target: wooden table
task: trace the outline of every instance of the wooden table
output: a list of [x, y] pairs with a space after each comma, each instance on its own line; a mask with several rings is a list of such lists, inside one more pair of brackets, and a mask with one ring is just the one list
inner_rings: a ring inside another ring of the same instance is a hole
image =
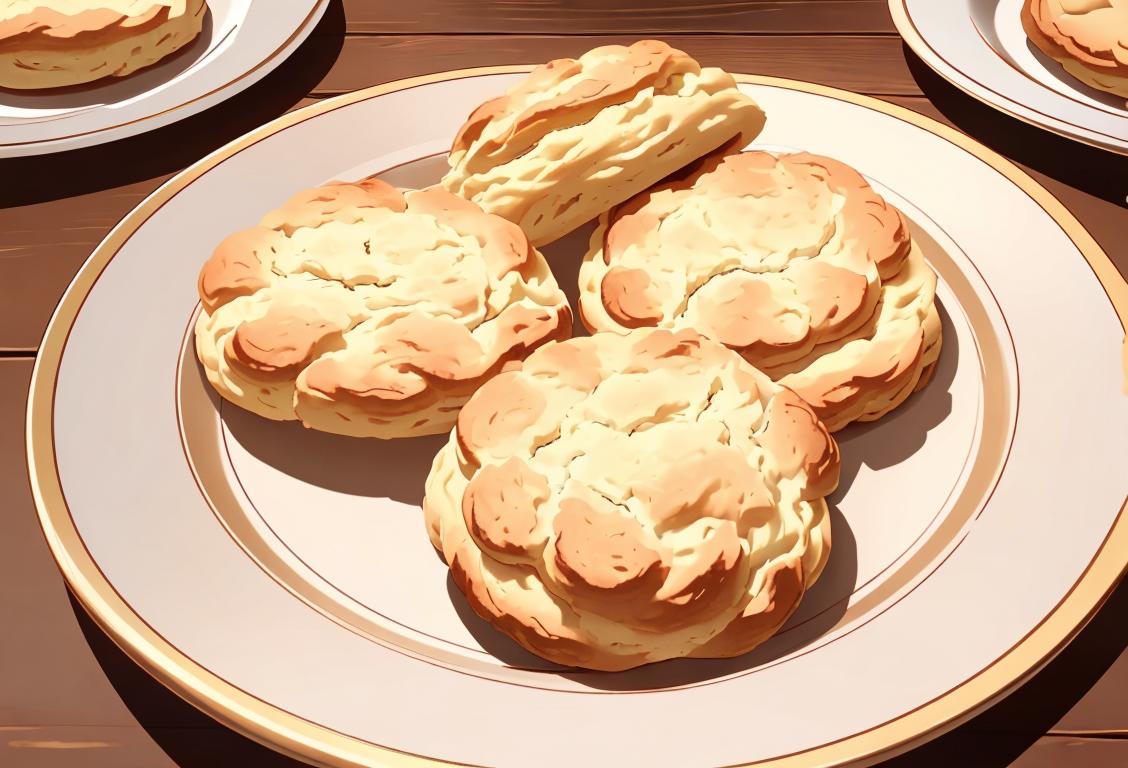
[[[550, 2], [546, 0], [413, 0], [402, 2], [336, 1], [312, 36], [294, 56], [257, 86], [208, 112], [152, 133], [100, 147], [45, 157], [0, 161], [0, 489], [0, 765], [16, 768], [47, 766], [114, 768], [289, 766], [299, 765], [225, 729], [174, 696], [128, 660], [69, 597], [39, 531], [25, 471], [23, 425], [27, 386], [38, 342], [56, 302], [79, 266], [115, 223], [171, 175], [233, 138], [291, 109], [334, 95], [398, 78], [460, 67], [531, 62], [580, 53], [595, 45], [658, 35], [706, 62], [733, 71], [785, 76], [867, 93], [950, 123], [1021, 164], [1066, 204], [1112, 256], [1122, 274], [1128, 271], [1128, 160], [1068, 142], [995, 113], [948, 86], [913, 56], [897, 36], [883, 0], [717, 0], [698, 4], [684, 0]], [[957, 730], [887, 764], [900, 767], [965, 765], [1032, 768], [1128, 765], [1128, 585], [1122, 585], [1082, 634], [1046, 669], [999, 704]]]

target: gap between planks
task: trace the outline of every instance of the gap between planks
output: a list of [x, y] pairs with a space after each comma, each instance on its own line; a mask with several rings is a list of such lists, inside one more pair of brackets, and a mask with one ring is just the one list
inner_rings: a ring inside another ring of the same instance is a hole
[[429, 32], [384, 30], [350, 30], [345, 32], [345, 38], [396, 37], [434, 37], [438, 38], [453, 37], [542, 37], [565, 38], [602, 37], [611, 36], [644, 38], [649, 37], [672, 40], [682, 37], [752, 37], [829, 38], [896, 38], [900, 35], [895, 31], [846, 31], [802, 32], [783, 30], [734, 31], [708, 30], [668, 32], [661, 29], [646, 29], [629, 33], [617, 31], [581, 31], [571, 32], [514, 30], [485, 31], [481, 30]]

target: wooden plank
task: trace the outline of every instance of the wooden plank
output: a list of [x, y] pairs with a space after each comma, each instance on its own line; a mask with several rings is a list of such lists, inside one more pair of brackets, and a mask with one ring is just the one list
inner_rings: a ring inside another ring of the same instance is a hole
[[[1121, 735], [1128, 739], [1128, 651], [1124, 651], [1102, 677], [1053, 729], [1055, 733], [1066, 735]], [[1109, 640], [1115, 641], [1116, 636], [1110, 633]]]
[[1011, 764], [1010, 768], [1061, 768], [1065, 766], [1074, 766], [1078, 768], [1123, 768], [1128, 765], [1128, 740], [1118, 739], [1101, 739], [1048, 736], [1040, 739]]
[[309, 91], [330, 69], [343, 44], [345, 24], [341, 3], [332, 3], [308, 40], [275, 70], [258, 83], [205, 112], [157, 130], [107, 144], [55, 154], [0, 160], [0, 267], [0, 351], [34, 350], [56, 302], [80, 265], [115, 223], [163, 180], [222, 145], [289, 110], [306, 103]]
[[[0, 616], [4, 617], [0, 646], [0, 765], [25, 766], [83, 765], [96, 766], [170, 766], [163, 752], [136, 726], [136, 722], [111, 685], [85, 639], [68, 599], [67, 592], [39, 528], [26, 474], [23, 437], [26, 398], [33, 362], [29, 359], [0, 359], [0, 484], [4, 497], [4, 513], [0, 517]], [[69, 723], [87, 726], [83, 728], [58, 728]]]
[[877, 32], [896, 34], [885, 0], [713, 0], [704, 3], [687, 0], [574, 0], [564, 3], [541, 0], [502, 0], [486, 3], [475, 0], [430, 0], [410, 3], [374, 2], [370, 0], [345, 0], [344, 5], [349, 33], [403, 34], [470, 33], [519, 34], [554, 33], [566, 28], [571, 33], [652, 35], [678, 33], [736, 34]]
[[97, 244], [121, 218], [168, 176], [164, 176], [104, 192], [99, 192], [32, 205], [0, 209], [0, 350], [34, 350], [58, 301], [69, 282]]
[[155, 743], [144, 729], [135, 724], [124, 726], [29, 726], [0, 727], [0, 765], [28, 768], [147, 768], [176, 768], [176, 764]]
[[[1079, 660], [1067, 673], [1070, 679], [1080, 678], [1080, 683], [1085, 686], [1085, 693], [1053, 727], [1050, 734], [1065, 736], [1118, 736], [1128, 739], [1128, 651], [1125, 634], [1125, 618], [1128, 614], [1128, 581], [1124, 581], [1082, 633], [1062, 655], [1075, 655]], [[1090, 669], [1079, 668], [1082, 660]], [[1093, 680], [1098, 672], [1099, 679]]]
[[[752, 38], [696, 35], [666, 35], [663, 39], [693, 55], [706, 65], [722, 67], [731, 71], [780, 76], [821, 83], [860, 92], [878, 94], [921, 95], [905, 62], [901, 41], [898, 37], [858, 35], [854, 36], [784, 35]], [[337, 61], [310, 95], [319, 96], [334, 95], [405, 77], [453, 69], [492, 65], [537, 63], [560, 57], [577, 56], [595, 46], [634, 41], [637, 36], [472, 35], [451, 36], [429, 35], [381, 35], [348, 37]]]
[[[167, 162], [141, 170], [134, 159], [140, 146], [156, 148], [158, 144], [144, 136], [136, 139], [78, 151], [83, 156], [78, 168], [69, 168], [71, 160], [59, 155], [0, 162], [0, 178], [10, 171], [15, 179], [29, 174], [40, 181], [37, 185], [0, 191], [0, 279], [0, 351], [34, 351], [57, 302], [80, 266], [116, 223], [171, 175]], [[268, 113], [249, 123], [225, 132], [214, 128], [200, 135], [195, 119], [156, 132], [182, 141], [175, 170], [203, 156], [224, 141], [231, 139], [275, 115]], [[305, 97], [293, 105], [295, 109], [318, 101]], [[55, 186], [49, 189], [45, 180], [50, 179]], [[149, 177], [130, 181], [148, 172]]]

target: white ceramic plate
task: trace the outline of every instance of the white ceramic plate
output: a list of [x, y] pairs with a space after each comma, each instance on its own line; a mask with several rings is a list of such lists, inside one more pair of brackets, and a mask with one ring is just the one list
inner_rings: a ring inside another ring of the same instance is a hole
[[[437, 761], [506, 766], [626, 765], [689, 766], [839, 764], [887, 755], [965, 718], [1027, 677], [1065, 643], [1104, 598], [1125, 567], [1128, 416], [1120, 354], [1128, 289], [1093, 240], [1045, 190], [1003, 159], [938, 123], [875, 100], [790, 80], [740, 78], [770, 116], [761, 143], [830, 154], [856, 166], [905, 211], [939, 276], [945, 338], [942, 358], [931, 385], [882, 422], [840, 432], [844, 472], [833, 502], [834, 547], [828, 569], [784, 630], [752, 655], [732, 660], [670, 662], [616, 675], [559, 669], [527, 654], [473, 616], [428, 541], [418, 507], [424, 478], [442, 437], [386, 442], [335, 437], [257, 418], [221, 402], [209, 391], [189, 345], [197, 270], [223, 235], [249, 224], [301, 187], [378, 171], [397, 184], [420, 185], [439, 178], [450, 137], [474, 106], [516, 81], [518, 68], [493, 68], [422, 77], [359, 92], [287, 115], [219, 151], [166, 184], [120, 224], [80, 271], [50, 325], [36, 365], [28, 426], [33, 485], [49, 542], [76, 594], [106, 630], [160, 680], [222, 721], [284, 751], [327, 765], [409, 765]], [[558, 276], [573, 298], [583, 231], [547, 249]]]
[[1122, 154], [1128, 154], [1128, 107], [1124, 99], [1092, 88], [1071, 77], [1059, 65], [1029, 42], [1020, 21], [1021, 0], [889, 0], [890, 11], [899, 32], [916, 54], [937, 73], [973, 97], [1009, 115], [1071, 139]]
[[24, 92], [0, 89], [0, 158], [56, 152], [98, 144], [152, 130], [199, 112], [251, 86], [280, 64], [313, 30], [328, 4], [328, 0], [275, 0], [253, 3], [249, 0], [208, 0], [209, 8], [200, 37], [168, 59], [128, 77], [59, 91]]

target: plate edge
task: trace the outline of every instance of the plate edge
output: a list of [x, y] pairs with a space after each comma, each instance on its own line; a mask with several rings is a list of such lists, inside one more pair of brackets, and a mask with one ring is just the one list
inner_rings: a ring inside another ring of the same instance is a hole
[[[40, 141], [0, 143], [0, 159], [46, 155], [77, 149], [87, 148], [138, 135], [164, 127], [205, 111], [253, 86], [279, 66], [303, 44], [323, 17], [332, 0], [316, 0], [314, 6], [296, 30], [269, 55], [250, 69], [220, 86], [164, 110], [103, 128]], [[133, 132], [129, 127], [156, 120], [152, 126]], [[233, 93], [232, 88], [245, 81], [244, 86]]]
[[[182, 698], [232, 728], [272, 748], [326, 766], [412, 766], [461, 765], [410, 754], [348, 736], [282, 711], [217, 677], [174, 648], [126, 606], [87, 551], [67, 511], [54, 463], [52, 414], [55, 379], [69, 332], [87, 294], [115, 253], [144, 220], [195, 178], [239, 151], [287, 127], [332, 110], [379, 95], [431, 83], [477, 76], [526, 72], [531, 66], [503, 66], [456, 70], [400, 80], [325, 100], [278, 118], [205, 157], [166, 182], [120, 222], [81, 267], [49, 321], [32, 374], [26, 426], [28, 471], [39, 520], [48, 544], [73, 594], [101, 627], [131, 658]], [[811, 764], [836, 765], [867, 763], [902, 752], [963, 722], [1035, 674], [1081, 630], [1119, 582], [1128, 566], [1115, 553], [1128, 550], [1127, 499], [1089, 566], [1055, 609], [1010, 650], [977, 674], [919, 708], [869, 730], [795, 754], [749, 764], [785, 768]], [[826, 86], [781, 78], [735, 75], [739, 82], [792, 89], [845, 101], [896, 117], [945, 139], [982, 160], [1020, 188], [1049, 214], [1082, 252], [1110, 300], [1123, 327], [1128, 317], [1128, 285], [1095, 240], [1053, 195], [1010, 161], [953, 129], [906, 108]], [[1124, 346], [1122, 362], [1128, 372], [1128, 345]]]
[[1115, 154], [1128, 156], [1128, 144], [1121, 146], [1111, 145], [1038, 122], [1007, 107], [988, 100], [983, 96], [951, 76], [950, 69], [955, 69], [943, 61], [919, 33], [909, 17], [905, 0], [888, 0], [889, 11], [898, 33], [902, 39], [919, 58], [934, 72], [961, 92], [988, 107], [1028, 125], [1078, 143]]

